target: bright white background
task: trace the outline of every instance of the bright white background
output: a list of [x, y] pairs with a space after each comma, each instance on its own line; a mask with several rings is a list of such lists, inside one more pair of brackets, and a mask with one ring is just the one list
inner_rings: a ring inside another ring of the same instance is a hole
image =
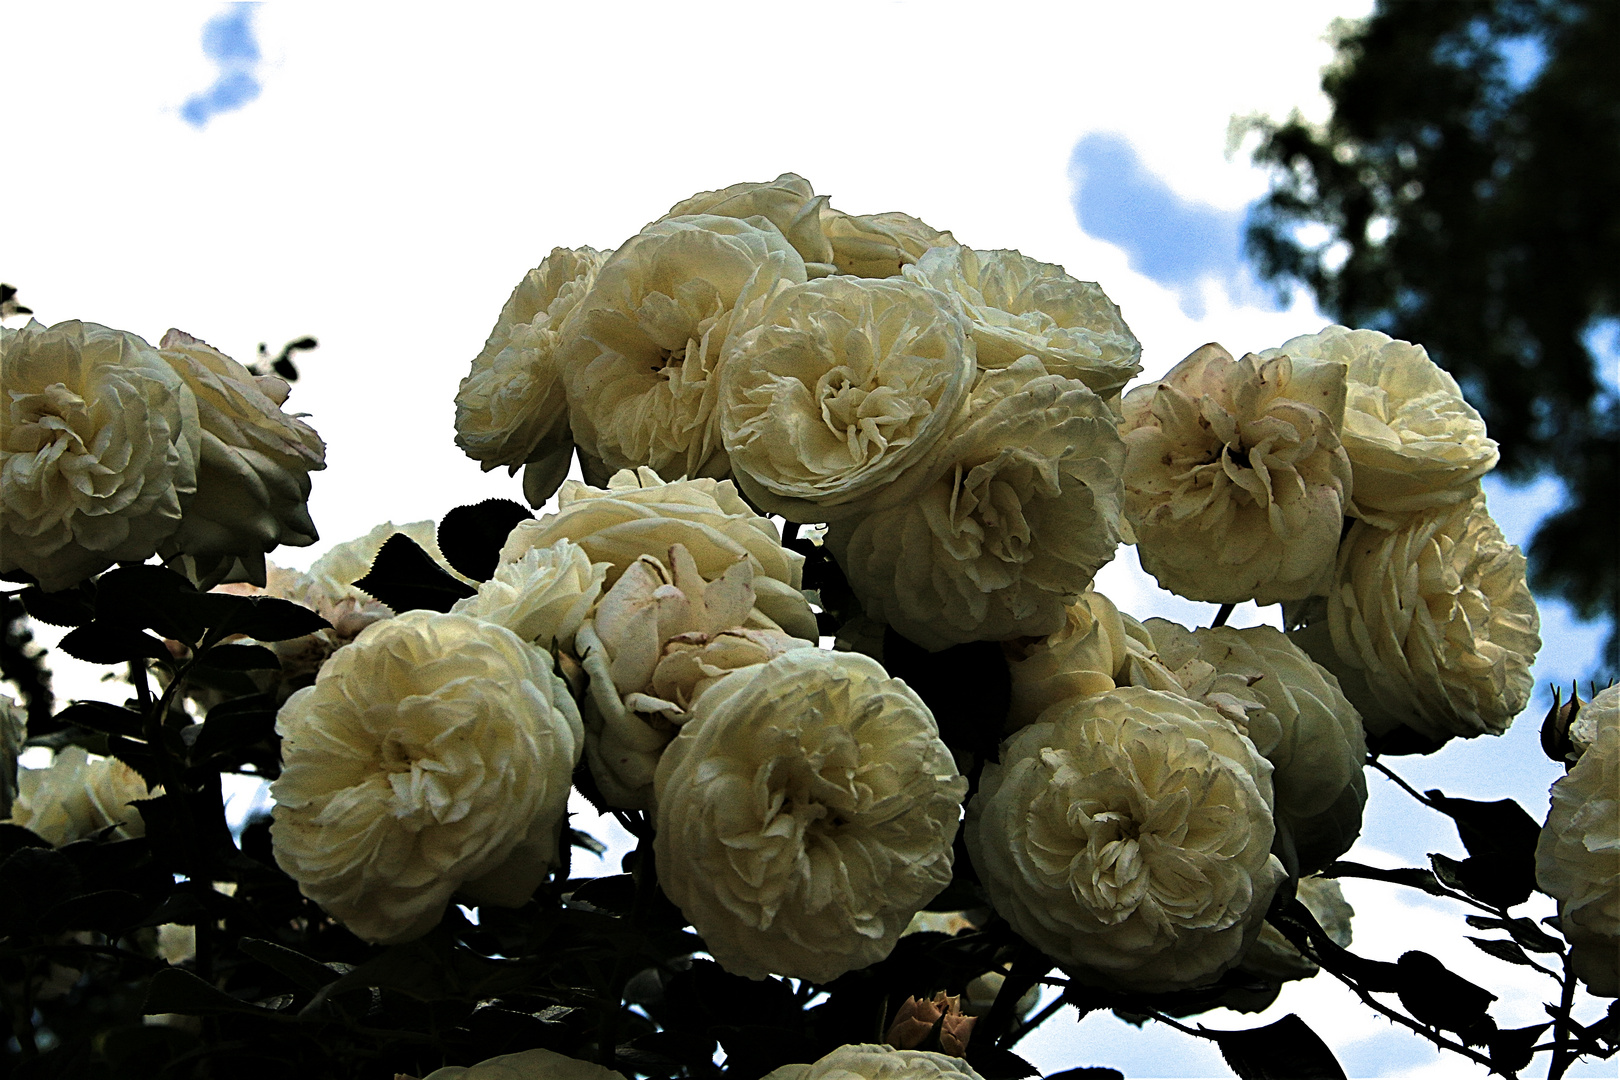
[[[1317, 86], [1332, 19], [1365, 15], [1369, 1], [1188, 2], [1013, 4], [952, 6], [930, 3], [493, 5], [462, 7], [272, 4], [236, 14], [236, 32], [204, 48], [204, 26], [230, 12], [219, 4], [0, 4], [0, 93], [11, 128], [0, 181], [0, 275], [45, 324], [76, 317], [156, 338], [175, 325], [248, 362], [258, 343], [317, 335], [288, 407], [306, 413], [328, 443], [328, 470], [317, 476], [311, 506], [323, 544], [272, 556], [295, 568], [385, 519], [412, 522], [488, 496], [522, 497], [505, 472], [483, 474], [452, 445], [452, 396], [512, 286], [554, 246], [614, 246], [690, 193], [796, 170], [849, 213], [906, 210], [977, 248], [1012, 247], [1104, 285], [1141, 339], [1149, 378], [1211, 339], [1241, 355], [1324, 325], [1306, 297], [1282, 310], [1225, 255], [1198, 250], [1206, 276], [1144, 274], [1169, 238], [1153, 235], [1154, 206], [1234, 236], [1244, 206], [1265, 191], [1266, 178], [1226, 145], [1232, 115], [1328, 114]], [[1515, 797], [1540, 819], [1556, 768], [1541, 758], [1534, 739], [1547, 681], [1585, 674], [1599, 635], [1549, 608], [1538, 700], [1508, 737], [1458, 746], [1405, 770], [1419, 784], [1474, 798]], [[1207, 1015], [1210, 1026], [1249, 1027], [1297, 1010], [1328, 1040], [1352, 1075], [1466, 1076], [1466, 1067], [1370, 1013], [1324, 976], [1291, 988], [1266, 1016]], [[1055, 1018], [1020, 1048], [1044, 1070], [1110, 1064], [1132, 1077], [1228, 1075], [1210, 1045], [1152, 1025], [1140, 1033], [1102, 1015], [1075, 1025], [1071, 1014]], [[1463, 933], [1460, 914], [1390, 886], [1348, 883], [1361, 951], [1383, 959]], [[1367, 835], [1352, 857], [1387, 865], [1422, 865], [1428, 850], [1463, 855], [1452, 833], [1373, 775]], [[1503, 1027], [1538, 1022], [1553, 988], [1464, 945], [1447, 963], [1507, 996], [1495, 1013]], [[1098, 585], [1129, 612], [1205, 623], [1214, 610], [1160, 594], [1126, 548]], [[1518, 543], [1559, 493], [1546, 483], [1522, 492], [1492, 487], [1493, 509]], [[1075, 168], [1081, 139], [1109, 134], [1126, 139], [1137, 172], [1111, 178]], [[1127, 213], [1079, 225], [1077, 184], [1124, 184]], [[1234, 624], [1276, 618], [1249, 608]]]

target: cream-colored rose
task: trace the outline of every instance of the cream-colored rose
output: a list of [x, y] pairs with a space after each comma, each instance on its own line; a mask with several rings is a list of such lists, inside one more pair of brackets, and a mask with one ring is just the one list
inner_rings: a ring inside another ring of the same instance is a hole
[[1354, 473], [1354, 496], [1348, 513], [1384, 528], [1397, 528], [1411, 512], [1470, 501], [1476, 489], [1475, 481], [1496, 466], [1498, 451], [1477, 411], [1467, 403], [1453, 377], [1431, 361], [1423, 347], [1376, 332], [1330, 325], [1317, 334], [1300, 336], [1259, 354], [1264, 360], [1277, 356], [1335, 362], [1347, 368], [1348, 385], [1341, 439]]
[[486, 471], [505, 465], [513, 474], [524, 465], [526, 481], [544, 476], [550, 484], [536, 483], [537, 505], [546, 501], [566, 474], [572, 445], [565, 392], [556, 357], [560, 329], [588, 289], [607, 254], [588, 247], [576, 249], [556, 248], [514, 288], [467, 377], [461, 381], [456, 398], [456, 444]]
[[1290, 869], [1307, 874], [1322, 869], [1349, 849], [1358, 835], [1367, 794], [1364, 772], [1366, 745], [1359, 715], [1343, 694], [1335, 677], [1272, 626], [1200, 628], [1192, 631], [1157, 617], [1144, 623], [1153, 636], [1159, 660], [1177, 677], [1186, 695], [1212, 707], [1234, 722], [1274, 767], [1275, 815], [1279, 832], [1279, 850]]
[[955, 422], [975, 376], [974, 353], [959, 304], [940, 291], [906, 280], [865, 280], [836, 275], [782, 290], [765, 308], [758, 324], [734, 338], [722, 366], [719, 411], [722, 436], [739, 484], [757, 506], [797, 522], [818, 522], [852, 517], [907, 500], [928, 480], [932, 456]]
[[956, 296], [968, 315], [980, 369], [1004, 368], [1023, 356], [1035, 355], [1048, 372], [1081, 381], [1104, 399], [1116, 396], [1140, 370], [1141, 345], [1124, 321], [1119, 310], [1096, 283], [1071, 279], [1060, 266], [1039, 262], [1013, 250], [982, 251], [955, 245], [933, 248], [904, 270], [904, 275]]
[[1533, 684], [1529, 670], [1540, 647], [1538, 611], [1526, 583], [1524, 556], [1504, 539], [1481, 494], [1468, 503], [1415, 513], [1408, 525], [1392, 532], [1358, 521], [1346, 535], [1325, 598], [1284, 609], [1289, 625], [1313, 624], [1290, 635], [1322, 666], [1333, 672], [1370, 733], [1384, 735], [1402, 724], [1432, 740], [1503, 733], [1529, 700]]
[[132, 803], [162, 792], [149, 793], [147, 785], [134, 770], [115, 758], [91, 755], [81, 747], [69, 746], [57, 751], [49, 768], [18, 770], [18, 793], [13, 804], [9, 822], [26, 828], [58, 847], [92, 835], [110, 826], [118, 826], [118, 836], [144, 836], [144, 821]]
[[950, 882], [953, 841], [966, 788], [924, 702], [869, 657], [803, 647], [727, 676], [698, 697], [692, 718], [665, 750], [656, 773], [656, 857], [661, 884], [726, 970], [755, 979], [775, 973], [822, 983], [886, 957], [914, 914]]
[[898, 277], [905, 267], [917, 262], [931, 247], [956, 245], [956, 240], [950, 232], [937, 230], [916, 218], [900, 212], [888, 212], [871, 215], [849, 215], [828, 206], [821, 211], [822, 228], [832, 247], [834, 263], [839, 274], [870, 278]]
[[281, 545], [308, 546], [319, 538], [307, 507], [311, 486], [310, 473], [325, 468], [325, 445], [312, 427], [281, 410], [288, 384], [272, 376], [257, 377], [233, 359], [193, 336], [171, 328], [160, 341], [160, 354], [188, 386], [195, 399], [201, 433], [196, 495], [186, 506], [179, 528], [158, 546], [165, 559], [184, 555], [188, 569], [198, 578], [264, 583], [264, 554]]
[[0, 329], [0, 366], [5, 398], [0, 407], [0, 572], [25, 571], [49, 591], [65, 589], [119, 561], [145, 561], [179, 527], [184, 509], [196, 490], [202, 437], [193, 392], [148, 343], [137, 336], [91, 323], [63, 322], [48, 328], [32, 320], [20, 329]]
[[909, 499], [854, 520], [832, 522], [826, 540], [867, 614], [894, 627], [902, 635], [933, 651], [964, 642], [1050, 634], [1062, 627], [1065, 609], [1113, 556], [1118, 545], [1123, 451], [1111, 410], [1082, 383], [1047, 373], [1032, 356], [985, 375], [962, 418], [932, 457], [930, 482]]
[[1114, 689], [1124, 681], [1115, 679], [1132, 655], [1122, 614], [1107, 597], [1089, 588], [1066, 608], [1064, 625], [1045, 638], [1008, 640], [1003, 645], [1012, 684], [1007, 729], [1014, 730], [1030, 725], [1049, 706], [1070, 698], [1085, 697]]
[[[1319, 966], [1302, 954], [1272, 924], [1266, 923], [1240, 965], [1242, 969], [1269, 981], [1278, 982], [1309, 978], [1316, 974]], [[1342, 948], [1348, 948], [1352, 940], [1351, 920], [1355, 911], [1344, 898], [1341, 886], [1336, 879], [1309, 876], [1298, 879], [1297, 896], [1332, 940]]]
[[705, 479], [664, 482], [649, 468], [617, 473], [604, 488], [592, 488], [573, 480], [563, 484], [556, 513], [519, 523], [510, 533], [500, 554], [501, 563], [519, 560], [530, 548], [548, 546], [565, 537], [582, 546], [592, 561], [610, 564], [603, 584], [609, 588], [641, 555], [663, 556], [675, 542], [686, 548], [705, 579], [713, 580], [744, 556], [753, 566], [757, 612], [767, 620], [752, 624], [761, 629], [778, 629], [804, 640], [817, 639], [815, 616], [801, 592], [803, 556], [783, 547], [775, 524], [752, 510], [742, 499], [731, 482]]
[[526, 1051], [489, 1058], [473, 1066], [445, 1066], [430, 1073], [422, 1080], [625, 1080], [621, 1074], [595, 1063], [573, 1058], [545, 1049], [532, 1049]]
[[886, 1044], [850, 1044], [841, 1047], [810, 1064], [794, 1064], [782, 1066], [767, 1074], [763, 1080], [983, 1080], [963, 1058], [930, 1051], [896, 1049]]
[[1252, 354], [1238, 361], [1217, 344], [1208, 344], [1190, 355], [1158, 382], [1136, 388], [1124, 397], [1126, 515], [1135, 531], [1142, 565], [1163, 587], [1189, 599], [1232, 604], [1252, 599], [1262, 605], [1308, 596], [1332, 567], [1351, 490], [1351, 467], [1337, 436], [1344, 412], [1346, 378], [1343, 366], [1322, 361], [1261, 360]]
[[1570, 770], [1550, 787], [1551, 807], [1536, 848], [1536, 877], [1539, 888], [1557, 900], [1561, 931], [1571, 946], [1574, 971], [1595, 995], [1620, 997], [1620, 715], [1611, 709], [1599, 715], [1593, 739]]
[[791, 649], [814, 645], [778, 631], [746, 628], [754, 613], [753, 569], [747, 558], [740, 558], [713, 581], [704, 578], [684, 545], [676, 543], [662, 559], [644, 554], [620, 576], [580, 631], [577, 651], [590, 682], [583, 713], [587, 734], [587, 758], [603, 796], [615, 807], [651, 809], [654, 773], [664, 747], [690, 718], [698, 695], [729, 672], [769, 660]]
[[569, 322], [559, 349], [574, 436], [581, 448], [613, 470], [646, 466], [666, 475], [725, 477], [729, 469], [718, 423], [718, 366], [739, 310], [750, 320], [759, 303], [779, 285], [805, 281], [804, 261], [774, 226], [758, 216], [747, 221], [712, 214], [662, 219], [629, 240], [606, 260]]
[[0, 814], [10, 815], [13, 801], [17, 795], [16, 780], [18, 769], [18, 761], [26, 741], [26, 709], [7, 695], [0, 693]]
[[809, 277], [821, 277], [838, 271], [833, 264], [833, 249], [823, 230], [821, 218], [828, 197], [815, 195], [811, 183], [796, 174], [784, 173], [769, 183], [745, 182], [714, 191], [699, 193], [673, 206], [665, 217], [675, 217], [704, 214], [743, 219], [760, 215], [775, 226], [800, 255]]
[[1599, 691], [1591, 700], [1582, 704], [1574, 722], [1569, 725], [1568, 734], [1571, 745], [1571, 762], [1575, 761], [1598, 741], [1601, 732], [1604, 728], [1620, 725], [1620, 683]]
[[506, 627], [525, 640], [548, 649], [554, 644], [570, 650], [580, 626], [601, 594], [608, 567], [606, 563], [593, 563], [583, 548], [564, 538], [549, 546], [531, 548], [515, 561], [499, 563], [493, 576], [480, 584], [476, 595], [457, 601], [451, 610]]
[[1060, 703], [1004, 743], [1000, 764], [987, 764], [967, 817], [967, 847], [994, 906], [1022, 937], [1056, 960], [1078, 981], [1120, 989], [1161, 992], [1203, 985], [1238, 963], [1260, 930], [1270, 899], [1286, 872], [1270, 850], [1273, 837], [1271, 766], [1232, 724], [1208, 707], [1179, 696], [1138, 688], [1121, 688], [1097, 696]]
[[310, 897], [366, 941], [393, 943], [417, 938], [437, 924], [453, 893], [505, 907], [524, 904], [555, 860], [572, 774], [584, 741], [581, 720], [565, 685], [553, 672], [549, 655], [504, 628], [465, 616], [414, 610], [369, 627], [321, 668], [314, 685], [294, 693], [278, 713], [276, 731], [282, 738], [283, 771], [270, 789], [275, 802], [272, 835], [277, 862]]

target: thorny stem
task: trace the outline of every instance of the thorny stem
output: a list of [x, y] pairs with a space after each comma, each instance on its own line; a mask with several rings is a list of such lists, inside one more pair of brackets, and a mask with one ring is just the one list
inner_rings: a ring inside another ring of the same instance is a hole
[[1051, 961], [1036, 949], [1027, 946], [1016, 957], [998, 992], [984, 1023], [984, 1036], [994, 1046], [1005, 1047], [1011, 1045], [1006, 1035], [1012, 1026], [1017, 1003], [1051, 968]]
[[1220, 627], [1224, 626], [1234, 609], [1235, 605], [1231, 604], [1221, 604], [1211, 623], [1212, 628]]
[[1572, 950], [1564, 955], [1564, 971], [1562, 991], [1558, 1012], [1554, 1017], [1554, 1036], [1552, 1056], [1547, 1076], [1549, 1080], [1560, 1080], [1577, 1055], [1571, 1052], [1569, 1046], [1569, 1028], [1572, 1014], [1575, 984], [1576, 980], [1571, 965]]
[[1376, 755], [1369, 755], [1366, 763], [1381, 772], [1420, 803], [1433, 809], [1439, 809], [1432, 800], [1418, 791], [1382, 763]]
[[[597, 1060], [603, 1066], [612, 1070], [616, 1064], [617, 1032], [625, 988], [631, 974], [626, 953], [621, 950], [614, 960], [609, 986], [610, 994], [598, 1027]], [[635, 885], [635, 896], [629, 920], [632, 928], [639, 928], [656, 889], [656, 872], [652, 854], [652, 839], [650, 830], [643, 828], [637, 832], [638, 840], [634, 873]]]

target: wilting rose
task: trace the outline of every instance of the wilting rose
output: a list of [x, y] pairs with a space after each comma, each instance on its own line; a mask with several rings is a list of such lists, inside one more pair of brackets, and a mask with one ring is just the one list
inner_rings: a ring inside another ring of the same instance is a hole
[[525, 466], [526, 493], [534, 506], [542, 504], [566, 475], [572, 444], [565, 391], [556, 354], [561, 328], [591, 284], [606, 254], [586, 246], [578, 249], [556, 248], [514, 288], [468, 375], [461, 381], [456, 397], [456, 444], [486, 471], [505, 465], [512, 473]]
[[1432, 740], [1502, 733], [1528, 702], [1532, 686], [1530, 667], [1539, 648], [1539, 616], [1525, 579], [1525, 560], [1517, 547], [1507, 543], [1487, 510], [1483, 494], [1470, 502], [1416, 513], [1405, 527], [1390, 532], [1359, 521], [1347, 533], [1324, 598], [1286, 609], [1291, 625], [1311, 624], [1290, 635], [1321, 665], [1333, 672], [1370, 733], [1384, 735], [1403, 725]]
[[119, 561], [145, 561], [179, 527], [183, 510], [196, 490], [202, 438], [195, 397], [178, 374], [140, 337], [92, 323], [64, 322], [48, 328], [33, 320], [19, 330], [0, 328], [0, 364], [7, 396], [0, 409], [0, 572], [25, 571], [49, 591], [65, 589]]
[[1199, 348], [1158, 382], [1133, 389], [1124, 399], [1126, 514], [1135, 532], [1142, 565], [1165, 588], [1189, 599], [1226, 603], [1254, 600], [1261, 605], [1308, 596], [1331, 568], [1351, 490], [1351, 467], [1337, 436], [1344, 412], [1346, 377], [1342, 365], [1281, 357], [1263, 361], [1251, 354], [1238, 361], [1217, 344]]
[[821, 216], [827, 204], [827, 196], [816, 196], [810, 183], [796, 174], [785, 172], [769, 183], [745, 182], [714, 191], [699, 193], [675, 205], [665, 217], [674, 217], [703, 214], [743, 219], [759, 216], [773, 224], [801, 256], [809, 277], [822, 277], [837, 271], [833, 264], [833, 249], [822, 228]]
[[756, 979], [774, 973], [822, 983], [886, 957], [914, 914], [951, 881], [951, 848], [966, 787], [925, 703], [866, 656], [802, 648], [728, 675], [697, 698], [694, 715], [665, 750], [656, 772], [656, 853], [660, 884], [704, 939], [707, 949], [726, 970]]
[[765, 1075], [764, 1080], [983, 1080], [961, 1057], [927, 1051], [896, 1049], [884, 1044], [851, 1044], [843, 1046], [812, 1063], [782, 1066]]
[[549, 655], [504, 628], [460, 615], [413, 611], [370, 627], [323, 665], [314, 684], [293, 694], [279, 712], [275, 729], [282, 738], [283, 771], [270, 790], [275, 801], [272, 837], [277, 861], [307, 895], [368, 942], [393, 943], [417, 938], [437, 924], [453, 893], [505, 907], [524, 904], [555, 860], [574, 765], [580, 756], [583, 733], [577, 710], [563, 682], [553, 674]]
[[885, 1040], [896, 1049], [911, 1049], [921, 1046], [934, 1034], [935, 1026], [939, 1025], [938, 1041], [942, 1052], [955, 1057], [964, 1057], [967, 1045], [978, 1017], [963, 1014], [960, 996], [947, 995], [944, 991], [938, 991], [933, 998], [924, 999], [908, 996], [897, 1011]]
[[1497, 464], [1498, 450], [1477, 411], [1467, 403], [1453, 377], [1431, 361], [1423, 347], [1391, 338], [1377, 331], [1330, 326], [1316, 334], [1297, 337], [1259, 355], [1266, 360], [1278, 355], [1343, 364], [1349, 377], [1341, 439], [1354, 473], [1354, 496], [1348, 512], [1383, 528], [1397, 528], [1409, 513], [1469, 501], [1476, 490], [1475, 482]]
[[69, 746], [57, 751], [50, 767], [18, 769], [18, 793], [13, 803], [9, 823], [27, 828], [58, 847], [87, 837], [116, 824], [120, 836], [144, 836], [144, 821], [132, 803], [162, 792], [149, 792], [146, 783], [133, 769], [115, 758], [90, 755], [83, 747]]
[[662, 556], [677, 542], [685, 547], [706, 580], [716, 578], [743, 556], [753, 565], [757, 612], [766, 618], [750, 625], [763, 629], [779, 629], [795, 637], [813, 641], [818, 635], [815, 617], [801, 592], [803, 556], [783, 547], [776, 525], [747, 506], [731, 482], [705, 479], [662, 482], [651, 469], [617, 473], [604, 488], [592, 488], [575, 481], [565, 482], [560, 491], [558, 510], [539, 519], [520, 522], [509, 535], [499, 557], [502, 563], [518, 560], [533, 547], [548, 546], [565, 537], [580, 545], [592, 560], [610, 565], [603, 583], [608, 588], [642, 555]]
[[1613, 706], [1618, 692], [1612, 686], [1587, 706], [1599, 704], [1607, 693], [1609, 708], [1596, 711], [1593, 737], [1567, 774], [1552, 784], [1549, 815], [1536, 847], [1536, 877], [1539, 888], [1557, 900], [1560, 930], [1570, 944], [1574, 971], [1595, 995], [1620, 997], [1620, 714]]
[[756, 505], [794, 521], [815, 522], [851, 517], [906, 500], [928, 479], [931, 456], [954, 424], [975, 375], [973, 352], [959, 304], [939, 291], [905, 280], [871, 281], [835, 276], [784, 289], [771, 300], [756, 324], [731, 342], [721, 373], [720, 428], [738, 483]]
[[569, 323], [559, 349], [574, 435], [581, 449], [613, 470], [646, 466], [666, 475], [725, 477], [729, 469], [717, 419], [718, 369], [738, 308], [751, 313], [755, 302], [782, 284], [805, 281], [804, 261], [774, 226], [759, 217], [748, 221], [712, 215], [660, 219], [626, 242], [605, 261]]
[[1095, 282], [1082, 282], [1068, 276], [1060, 266], [1039, 262], [1012, 250], [981, 251], [956, 245], [933, 248], [904, 270], [904, 275], [956, 296], [968, 315], [980, 369], [1004, 368], [1024, 356], [1035, 356], [1048, 372], [1081, 381], [1105, 400], [1114, 396], [1140, 371], [1140, 344], [1123, 319], [1118, 308]]
[[1273, 835], [1271, 767], [1248, 739], [1214, 710], [1181, 696], [1138, 688], [1121, 688], [1098, 696], [1059, 703], [1003, 744], [1001, 762], [987, 764], [966, 821], [968, 851], [995, 907], [1024, 939], [1042, 950], [1083, 983], [1148, 992], [1170, 991], [1206, 984], [1237, 963], [1259, 932], [1270, 900], [1286, 872], [1270, 851]]
[[953, 426], [932, 458], [930, 482], [908, 500], [849, 521], [834, 521], [826, 539], [866, 613], [926, 648], [936, 650], [969, 641], [1043, 635], [1060, 629], [1066, 608], [1113, 556], [1118, 545], [1123, 451], [1111, 410], [1080, 382], [1049, 374], [1031, 357], [985, 375], [960, 422]]
[[905, 267], [918, 261], [931, 247], [956, 245], [956, 240], [950, 232], [937, 230], [916, 218], [900, 212], [855, 216], [846, 214], [828, 206], [821, 211], [822, 228], [832, 247], [834, 263], [839, 274], [870, 278], [898, 277]]

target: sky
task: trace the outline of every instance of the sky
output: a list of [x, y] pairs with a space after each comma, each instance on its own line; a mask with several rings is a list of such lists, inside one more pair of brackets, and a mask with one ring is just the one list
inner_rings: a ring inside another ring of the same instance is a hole
[[[822, 3], [815, 10], [747, 4], [479, 5], [458, 9], [285, 4], [43, 5], [0, 2], [9, 43], [0, 86], [14, 125], [4, 180], [0, 275], [45, 324], [77, 317], [157, 338], [174, 325], [248, 362], [259, 345], [316, 335], [290, 399], [329, 443], [310, 503], [322, 543], [271, 555], [293, 568], [382, 521], [413, 522], [486, 497], [521, 498], [516, 478], [481, 472], [452, 445], [452, 398], [512, 286], [554, 246], [613, 247], [691, 193], [796, 171], [852, 214], [902, 209], [978, 248], [1012, 247], [1104, 285], [1142, 341], [1146, 379], [1212, 340], [1241, 356], [1326, 324], [1305, 295], [1283, 303], [1244, 266], [1240, 244], [1244, 208], [1266, 190], [1266, 177], [1227, 145], [1233, 116], [1328, 113], [1318, 85], [1332, 19], [1365, 15], [1371, 0], [1001, 4], [988, 22], [982, 4]], [[1535, 737], [1548, 685], [1586, 674], [1602, 637], [1557, 605], [1544, 605], [1537, 700], [1506, 737], [1465, 743], [1402, 766], [1414, 783], [1473, 798], [1514, 797], [1541, 819], [1556, 767], [1541, 758]], [[1321, 979], [1296, 986], [1263, 1017], [1209, 1014], [1211, 1026], [1248, 1027], [1296, 1010], [1327, 1037], [1352, 1075], [1466, 1075]], [[1152, 1025], [1140, 1033], [1109, 1017], [1058, 1017], [1023, 1046], [1043, 1070], [1108, 1063], [1133, 1077], [1227, 1075], [1210, 1046]], [[1463, 855], [1455, 836], [1373, 776], [1366, 835], [1351, 857], [1385, 865], [1423, 865], [1430, 850]], [[1348, 884], [1360, 928], [1381, 959], [1460, 931], [1460, 917], [1381, 885]], [[1131, 614], [1207, 623], [1213, 608], [1160, 593], [1125, 548], [1097, 584]], [[1488, 480], [1490, 505], [1511, 541], [1521, 543], [1561, 497], [1555, 481], [1517, 489]], [[1494, 987], [1525, 980], [1471, 948], [1446, 962]], [[1535, 1021], [1541, 999], [1528, 992], [1502, 1004], [1503, 1023]], [[1234, 625], [1277, 619], [1248, 605]]]

